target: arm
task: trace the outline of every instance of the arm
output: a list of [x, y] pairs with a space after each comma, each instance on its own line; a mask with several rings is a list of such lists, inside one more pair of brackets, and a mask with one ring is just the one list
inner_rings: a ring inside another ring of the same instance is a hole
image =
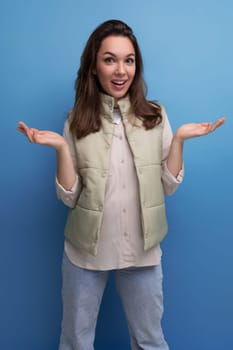
[[61, 186], [66, 190], [71, 190], [73, 186], [76, 181], [76, 175], [71, 157], [69, 150], [69, 145], [68, 147], [67, 142], [63, 147], [58, 150], [57, 151], [57, 179]]
[[69, 129], [69, 124], [68, 119], [65, 123], [63, 132], [63, 136], [69, 147], [69, 151], [72, 161], [76, 175], [76, 180], [74, 184], [70, 190], [66, 190], [59, 182], [58, 178], [56, 176], [56, 191], [58, 199], [62, 200], [64, 204], [71, 208], [73, 208], [76, 206], [77, 200], [81, 192], [82, 188], [82, 183], [78, 168], [76, 153], [73, 137], [72, 136]]
[[29, 128], [25, 123], [19, 122], [17, 129], [19, 131], [25, 135], [31, 143], [49, 146], [56, 150], [57, 160], [57, 178], [62, 187], [67, 190], [70, 190], [76, 181], [77, 177], [69, 150], [69, 146], [63, 136], [62, 136], [57, 133], [50, 131], [41, 131], [37, 129], [33, 128]]
[[183, 181], [184, 173], [184, 166], [182, 162], [180, 167], [176, 176], [171, 173], [167, 166], [167, 161], [169, 153], [171, 148], [171, 144], [173, 139], [173, 135], [172, 131], [166, 112], [164, 108], [162, 108], [162, 111], [164, 120], [164, 124], [162, 140], [162, 169], [161, 178], [163, 186], [164, 193], [167, 195], [170, 195], [174, 193], [182, 182]]
[[196, 123], [185, 124], [180, 127], [175, 133], [173, 137], [170, 149], [167, 160], [167, 166], [170, 172], [175, 176], [177, 176], [182, 166], [183, 159], [182, 158], [184, 141], [191, 138], [208, 135], [210, 133], [214, 131], [219, 127], [225, 122], [225, 118], [219, 118], [216, 122], [212, 123], [207, 122], [201, 123]]

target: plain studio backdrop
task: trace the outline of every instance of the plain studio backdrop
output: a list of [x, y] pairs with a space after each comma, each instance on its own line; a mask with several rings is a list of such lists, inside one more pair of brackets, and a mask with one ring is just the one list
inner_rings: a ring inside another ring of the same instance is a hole
[[[89, 35], [96, 26], [105, 20], [113, 18], [125, 21], [135, 30], [144, 58], [144, 71], [148, 89], [148, 98], [157, 100], [165, 105], [173, 130], [185, 122], [212, 121], [226, 115], [227, 123], [215, 133], [203, 138], [188, 140], [185, 145], [184, 155], [186, 176], [183, 184], [173, 196], [166, 198], [170, 232], [162, 244], [163, 256], [165, 311], [163, 321], [164, 332], [172, 350], [233, 350], [233, 287], [232, 268], [233, 264], [232, 163], [233, 139], [232, 135], [233, 87], [233, 3], [229, 0], [197, 0], [193, 1], [151, 0], [86, 1], [72, 0], [0, 0], [0, 94], [1, 126], [0, 149], [1, 154], [0, 269], [0, 350], [56, 350], [58, 346], [62, 310], [61, 299], [61, 264], [64, 238], [63, 233], [68, 208], [56, 199], [54, 181], [56, 167], [54, 150], [41, 146], [29, 144], [25, 138], [16, 131], [17, 122], [22, 119], [31, 126], [62, 132], [67, 113], [72, 106], [74, 97], [74, 83], [81, 53]], [[102, 306], [97, 327], [96, 350], [130, 349], [127, 328], [121, 304], [114, 288], [114, 280], [111, 275]]]

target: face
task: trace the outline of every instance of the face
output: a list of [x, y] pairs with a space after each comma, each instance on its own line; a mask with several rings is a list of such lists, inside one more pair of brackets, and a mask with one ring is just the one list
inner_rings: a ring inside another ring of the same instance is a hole
[[135, 51], [133, 46], [131, 42], [127, 37], [119, 36], [110, 36], [105, 38], [102, 42], [99, 50], [97, 53], [96, 66], [94, 71], [104, 92], [109, 95], [115, 98], [115, 102], [126, 95], [131, 85], [135, 75], [136, 66], [136, 62]]

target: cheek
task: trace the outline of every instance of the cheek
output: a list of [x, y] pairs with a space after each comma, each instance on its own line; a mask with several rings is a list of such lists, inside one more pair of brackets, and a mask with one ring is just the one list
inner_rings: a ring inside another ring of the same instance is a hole
[[103, 69], [100, 68], [97, 72], [97, 76], [99, 81], [102, 82], [107, 81], [109, 79], [110, 73], [107, 71], [109, 70]]
[[136, 67], [134, 66], [133, 68], [132, 66], [129, 72], [130, 75], [133, 79], [136, 73]]
[[130, 77], [132, 81], [133, 81], [133, 80], [135, 77], [136, 70], [135, 69], [130, 72]]

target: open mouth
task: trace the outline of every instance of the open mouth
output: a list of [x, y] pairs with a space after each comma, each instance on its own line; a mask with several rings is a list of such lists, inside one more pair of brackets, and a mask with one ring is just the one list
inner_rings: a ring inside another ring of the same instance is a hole
[[114, 80], [113, 79], [112, 84], [118, 87], [122, 87], [126, 84], [126, 80], [120, 80], [122, 81], [118, 80]]

